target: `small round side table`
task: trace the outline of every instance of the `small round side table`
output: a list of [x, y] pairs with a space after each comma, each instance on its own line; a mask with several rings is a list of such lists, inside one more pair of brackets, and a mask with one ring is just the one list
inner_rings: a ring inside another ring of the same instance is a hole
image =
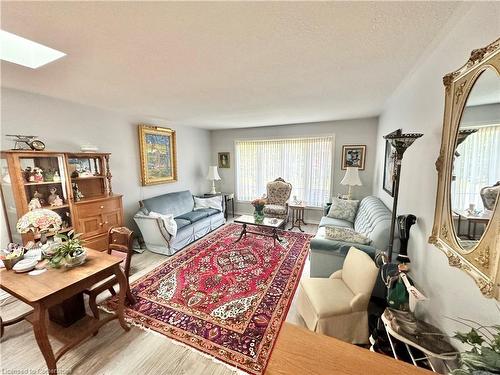
[[289, 206], [291, 213], [291, 222], [292, 226], [288, 230], [292, 230], [297, 227], [301, 232], [305, 231], [301, 228], [301, 224], [306, 225], [307, 225], [304, 221], [305, 202], [302, 202], [297, 204], [293, 203], [289, 204]]

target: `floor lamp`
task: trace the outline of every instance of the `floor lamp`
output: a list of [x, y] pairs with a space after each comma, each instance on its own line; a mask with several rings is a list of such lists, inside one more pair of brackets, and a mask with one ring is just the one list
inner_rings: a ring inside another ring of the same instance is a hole
[[404, 152], [412, 145], [414, 141], [422, 136], [422, 133], [411, 133], [403, 134], [401, 128], [383, 137], [384, 139], [388, 140], [391, 145], [395, 150], [394, 155], [394, 168], [393, 172], [394, 190], [392, 213], [389, 245], [387, 253], [388, 263], [391, 263], [393, 250], [395, 226], [396, 225], [397, 209], [399, 193], [399, 188], [401, 168], [401, 161], [402, 161]]

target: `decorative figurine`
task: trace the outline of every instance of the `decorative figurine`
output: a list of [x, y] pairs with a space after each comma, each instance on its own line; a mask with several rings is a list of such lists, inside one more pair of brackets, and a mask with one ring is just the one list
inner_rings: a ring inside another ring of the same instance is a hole
[[53, 181], [56, 182], [60, 182], [61, 180], [60, 176], [58, 172], [59, 171], [55, 171], [53, 178]]
[[45, 201], [43, 194], [42, 194], [37, 190], [35, 190], [33, 194], [33, 198], [39, 199], [38, 200], [41, 205], [44, 205]]
[[56, 195], [56, 197], [52, 203], [51, 202], [51, 206], [56, 207], [62, 206], [64, 204], [63, 200], [58, 196], [60, 195]]
[[74, 199], [75, 201], [79, 201], [84, 198], [84, 196], [81, 191], [80, 191], [78, 186], [77, 183], [73, 183], [72, 186], [73, 187]]
[[54, 177], [55, 171], [52, 169], [50, 168], [42, 172], [45, 181], [50, 182], [54, 181]]
[[59, 195], [55, 193], [57, 193], [57, 189], [56, 187], [52, 187], [48, 190], [50, 191], [50, 195], [48, 197], [48, 203], [52, 206], [53, 206], [53, 202], [59, 197]]
[[39, 209], [42, 207], [40, 201], [36, 198], [32, 198], [28, 205], [29, 212], [34, 210]]
[[[38, 183], [40, 182], [44, 182], [44, 178], [42, 173], [43, 171], [41, 168], [37, 167], [35, 167], [34, 170], [33, 180]], [[31, 179], [30, 180], [31, 182]]]

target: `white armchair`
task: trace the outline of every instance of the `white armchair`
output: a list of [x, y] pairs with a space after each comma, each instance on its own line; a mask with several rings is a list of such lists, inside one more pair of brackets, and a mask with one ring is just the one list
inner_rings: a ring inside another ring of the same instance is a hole
[[370, 256], [358, 249], [351, 247], [345, 259], [343, 269], [335, 272], [328, 278], [312, 278], [302, 279], [299, 286], [297, 310], [310, 330], [330, 336], [355, 344], [364, 344], [368, 342], [368, 317], [367, 308], [377, 276], [378, 270]]

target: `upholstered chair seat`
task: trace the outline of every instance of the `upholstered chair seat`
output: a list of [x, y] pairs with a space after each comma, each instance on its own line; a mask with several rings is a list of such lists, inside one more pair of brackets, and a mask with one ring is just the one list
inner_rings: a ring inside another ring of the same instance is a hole
[[288, 217], [288, 201], [290, 197], [292, 189], [292, 185], [281, 178], [277, 178], [277, 179], [267, 184], [267, 203], [264, 207], [263, 211], [265, 216], [270, 217], [282, 219], [286, 220]]
[[346, 257], [343, 269], [334, 273], [328, 278], [307, 278], [301, 280], [298, 291], [297, 309], [309, 330], [334, 337], [353, 344], [364, 344], [368, 342], [368, 317], [367, 308], [377, 276], [378, 270], [370, 256], [358, 249], [351, 247]]

